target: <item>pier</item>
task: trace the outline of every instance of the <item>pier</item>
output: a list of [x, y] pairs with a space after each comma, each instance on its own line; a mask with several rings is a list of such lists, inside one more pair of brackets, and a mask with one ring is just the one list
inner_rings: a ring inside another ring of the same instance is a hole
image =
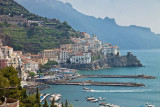
[[122, 86], [133, 87], [146, 86], [143, 84], [139, 83], [135, 83], [129, 82], [130, 83], [117, 82], [94, 82], [90, 80], [86, 80], [88, 81], [55, 81], [57, 82], [53, 81], [47, 81], [47, 84], [56, 85], [83, 85], [87, 86], [87, 85], [102, 86]]
[[157, 77], [151, 76], [150, 76], [142, 74], [143, 75], [83, 75], [79, 78], [134, 78], [147, 79], [154, 79]]
[[134, 87], [145, 86], [144, 84], [140, 83], [126, 82], [128, 83], [120, 82], [95, 82], [90, 80], [84, 81], [70, 81], [72, 80], [84, 78], [128, 78], [143, 79], [154, 79], [157, 77], [151, 76], [150, 76], [142, 74], [143, 75], [84, 75], [78, 76], [75, 78], [71, 78], [66, 80], [64, 79], [65, 80], [55, 81], [50, 81], [50, 80], [45, 82], [45, 83], [53, 85], [88, 85], [103, 86], [121, 86]]

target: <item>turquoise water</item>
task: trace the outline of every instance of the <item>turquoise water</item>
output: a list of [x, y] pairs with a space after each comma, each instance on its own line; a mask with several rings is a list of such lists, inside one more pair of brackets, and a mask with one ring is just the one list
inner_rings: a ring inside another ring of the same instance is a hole
[[[94, 103], [88, 102], [84, 99], [88, 96], [93, 96], [96, 98], [101, 97], [105, 97], [106, 101], [105, 102], [113, 104], [120, 105], [120, 107], [139, 107], [142, 105], [145, 107], [145, 105], [148, 101], [149, 104], [153, 104], [157, 107], [160, 107], [160, 50], [132, 50], [132, 53], [137, 56], [145, 67], [134, 67], [116, 68], [112, 68], [99, 70], [91, 71], [78, 71], [78, 73], [83, 74], [93, 74], [108, 75], [134, 75], [143, 74], [155, 76], [158, 78], [156, 79], [129, 79], [123, 78], [125, 79], [111, 78], [95, 78], [79, 79], [82, 80], [105, 81], [108, 82], [133, 82], [142, 83], [146, 85], [145, 87], [123, 87], [103, 86], [87, 86], [85, 87], [93, 89], [96, 91], [92, 92], [83, 92], [82, 90], [83, 86], [57, 85], [51, 85], [49, 89], [46, 89], [40, 92], [51, 93], [58, 93], [62, 94], [62, 98], [60, 102], [65, 102], [66, 98], [70, 104], [71, 103], [76, 107], [99, 107], [100, 102]], [[121, 54], [126, 54], [127, 51], [121, 51]], [[75, 100], [79, 100], [80, 101], [75, 101]]]

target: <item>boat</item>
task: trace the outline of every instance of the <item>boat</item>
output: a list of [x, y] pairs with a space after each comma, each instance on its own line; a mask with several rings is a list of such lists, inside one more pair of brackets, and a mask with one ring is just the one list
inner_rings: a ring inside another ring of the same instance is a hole
[[99, 97], [98, 100], [101, 101], [105, 101], [107, 99], [105, 98]]
[[90, 91], [93, 90], [85, 87], [84, 88], [83, 86], [83, 91]]
[[86, 100], [88, 101], [96, 99], [93, 97], [87, 97]]
[[41, 100], [40, 98], [40, 102], [42, 102], [45, 98], [49, 96], [51, 94], [46, 94], [46, 96], [45, 94]]
[[107, 106], [107, 103], [103, 102], [105, 103], [101, 103], [98, 105], [103, 106]]
[[90, 102], [98, 102], [98, 99], [92, 99], [94, 100], [90, 100]]
[[50, 98], [49, 97], [49, 101], [51, 101], [52, 102], [54, 98], [54, 102], [55, 100], [56, 102], [60, 100], [61, 99], [61, 95], [59, 94], [52, 94]]
[[103, 101], [107, 99], [105, 98], [99, 97], [98, 99], [99, 101]]
[[87, 97], [86, 100], [92, 102], [98, 102], [98, 99], [96, 99], [93, 97]]
[[93, 89], [88, 89], [90, 88], [83, 87], [83, 91], [93, 91]]
[[146, 107], [155, 107], [155, 105], [149, 105]]

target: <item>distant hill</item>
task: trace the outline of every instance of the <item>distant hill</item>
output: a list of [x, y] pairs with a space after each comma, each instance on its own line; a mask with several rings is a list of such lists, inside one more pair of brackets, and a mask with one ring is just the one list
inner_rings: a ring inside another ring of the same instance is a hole
[[117, 45], [122, 49], [153, 49], [160, 48], [160, 35], [154, 33], [148, 28], [133, 25], [131, 26], [120, 26], [116, 24], [115, 20], [107, 17], [103, 19], [85, 15], [72, 8], [73, 7], [69, 4], [68, 3], [64, 4], [63, 2], [56, 0], [15, 0], [32, 12], [41, 16], [51, 18], [57, 18], [61, 20], [62, 21], [66, 21], [75, 29], [80, 31], [84, 31], [89, 33], [90, 34], [96, 34], [101, 41], [111, 43]]
[[34, 20], [43, 21], [44, 25], [45, 26], [41, 26], [33, 25], [35, 26], [16, 25], [11, 25], [7, 23], [0, 23], [0, 38], [2, 38], [3, 43], [6, 45], [12, 46], [14, 49], [15, 50], [21, 50], [25, 52], [37, 53], [38, 52], [44, 49], [50, 49], [57, 48], [62, 44], [72, 43], [71, 42], [70, 37], [78, 37], [80, 33], [72, 29], [72, 27], [65, 22], [61, 23], [58, 19], [48, 19], [31, 13], [26, 9], [22, 6], [13, 0], [0, 0], [0, 15], [7, 15], [10, 13], [12, 18], [15, 15], [19, 15], [23, 14], [23, 16], [22, 17], [27, 19], [28, 20]]

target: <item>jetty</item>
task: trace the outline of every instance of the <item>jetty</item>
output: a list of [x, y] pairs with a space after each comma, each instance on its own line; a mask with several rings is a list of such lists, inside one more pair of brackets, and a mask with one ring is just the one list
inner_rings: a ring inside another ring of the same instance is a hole
[[146, 86], [144, 84], [140, 83], [134, 83], [130, 82], [126, 83], [120, 82], [96, 82], [89, 80], [85, 81], [47, 81], [48, 84], [55, 85], [83, 85], [87, 86], [87, 85], [102, 86], [122, 86], [133, 87]]
[[142, 74], [143, 75], [83, 75], [79, 78], [134, 78], [147, 79], [154, 79], [157, 77], [151, 76], [150, 76]]

